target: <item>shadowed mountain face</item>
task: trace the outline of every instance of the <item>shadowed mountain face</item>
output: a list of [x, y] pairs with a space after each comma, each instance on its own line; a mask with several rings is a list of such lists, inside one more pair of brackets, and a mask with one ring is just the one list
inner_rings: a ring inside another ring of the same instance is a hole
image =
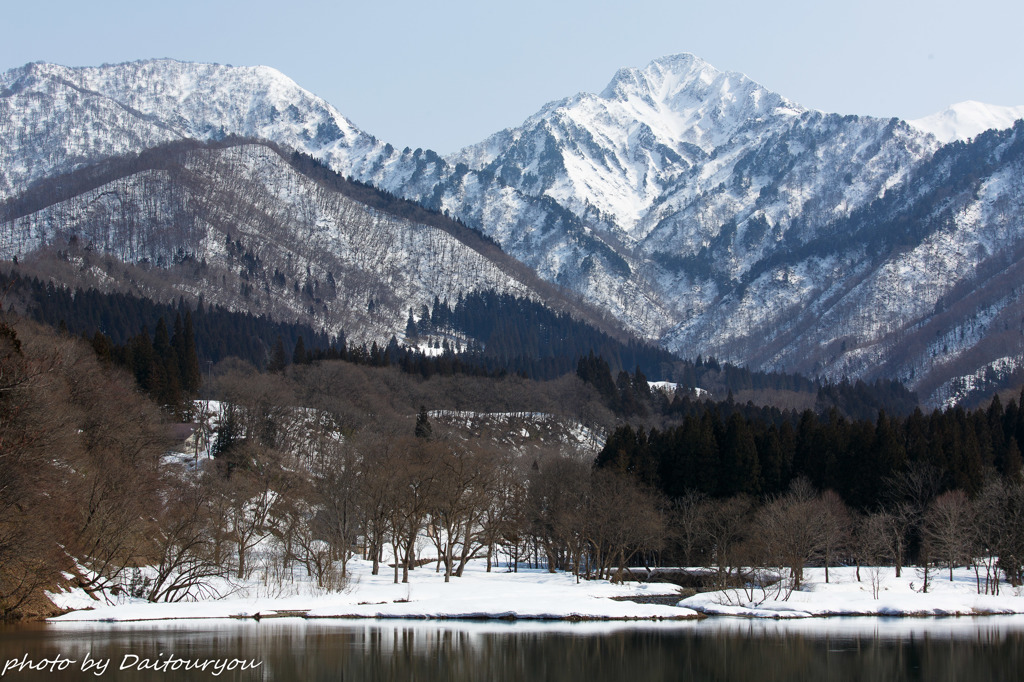
[[[811, 112], [738, 74], [724, 73], [688, 54], [620, 71], [600, 95], [581, 94], [547, 105], [518, 128], [506, 130], [446, 158], [424, 150], [397, 150], [352, 126], [340, 113], [273, 70], [157, 61], [84, 69], [35, 64], [0, 75], [0, 195], [11, 198], [37, 181], [104, 159], [180, 139], [218, 140], [230, 134], [263, 139], [317, 157], [338, 172], [452, 215], [488, 236], [545, 280], [566, 286], [640, 334], [684, 355], [708, 354], [752, 367], [842, 377], [896, 376], [918, 390], [923, 399], [936, 405], [1012, 379], [1024, 360], [1018, 282], [1022, 205], [1019, 129], [943, 146], [934, 137], [901, 121]], [[258, 211], [278, 217], [264, 224], [337, 260], [330, 271], [373, 267], [356, 248], [324, 247], [335, 209], [314, 198], [300, 235], [290, 224], [308, 191], [261, 161], [226, 161], [259, 176], [259, 208], [221, 218], [218, 234], [255, 235]], [[77, 197], [3, 223], [3, 255], [23, 257], [93, 211], [92, 229], [100, 229], [96, 211], [151, 225], [170, 218], [151, 207], [140, 210], [141, 197], [163, 197], [154, 175], [128, 204], [108, 193]], [[369, 324], [374, 333], [391, 328], [402, 307], [419, 296], [466, 289], [473, 277], [516, 292], [532, 288], [483, 275], [458, 257], [421, 263], [434, 255], [405, 251], [394, 263], [414, 263], [431, 273], [400, 278], [388, 321]], [[138, 260], [139, 243], [124, 243], [126, 228], [110, 228], [104, 248], [121, 257]], [[285, 253], [260, 260], [272, 272], [289, 266]], [[345, 293], [365, 306], [375, 295], [346, 284]], [[186, 204], [203, 204], [202, 190], [218, 183], [206, 177]], [[275, 239], [261, 230], [254, 240], [270, 251]], [[195, 227], [197, 245], [217, 242]]]

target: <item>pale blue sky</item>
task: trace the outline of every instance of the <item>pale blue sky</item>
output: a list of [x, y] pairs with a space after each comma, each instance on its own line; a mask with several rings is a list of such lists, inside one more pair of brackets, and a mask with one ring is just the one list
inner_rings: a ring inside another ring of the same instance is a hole
[[3, 38], [0, 42], [0, 71], [35, 60], [85, 66], [155, 57], [274, 67], [334, 105], [361, 128], [392, 144], [450, 152], [523, 120], [547, 102], [582, 91], [599, 92], [620, 66], [641, 66], [666, 53], [692, 52], [724, 71], [738, 71], [805, 106], [836, 112], [917, 118], [967, 98], [1002, 105], [1024, 105], [1024, 51], [1021, 47], [1024, 5], [1021, 1], [859, 0], [855, 2], [719, 0], [715, 2], [521, 0], [514, 2], [369, 1], [322, 3], [303, 0], [230, 2], [182, 0], [175, 2], [0, 0]]

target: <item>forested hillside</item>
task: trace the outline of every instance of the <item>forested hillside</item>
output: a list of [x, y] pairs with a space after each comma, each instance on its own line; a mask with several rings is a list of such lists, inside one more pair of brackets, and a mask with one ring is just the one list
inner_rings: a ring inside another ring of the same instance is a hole
[[[454, 303], [438, 299], [409, 310], [403, 336], [360, 342], [347, 340], [343, 330], [332, 336], [307, 324], [277, 322], [265, 316], [233, 311], [219, 305], [186, 302], [182, 297], [166, 305], [135, 294], [53, 286], [32, 274], [40, 268], [21, 265], [0, 277], [8, 306], [37, 320], [91, 338], [100, 332], [111, 345], [126, 345], [143, 332], [152, 335], [160, 318], [169, 326], [191, 313], [197, 354], [203, 368], [232, 355], [261, 368], [268, 367], [279, 341], [286, 361], [309, 354], [309, 359], [341, 358], [381, 365], [399, 365], [407, 371], [424, 374], [461, 372], [514, 373], [537, 379], [551, 379], [577, 371], [579, 360], [592, 353], [603, 359], [608, 374], [639, 369], [652, 381], [669, 381], [685, 389], [723, 398], [730, 392], [757, 395], [759, 403], [782, 404], [799, 395], [804, 403], [838, 406], [844, 414], [860, 415], [882, 407], [900, 413], [912, 411], [917, 399], [901, 387], [833, 385], [824, 389], [816, 382], [798, 375], [754, 372], [709, 358], [681, 359], [634, 338], [612, 336], [564, 312], [560, 314], [532, 300], [490, 290], [457, 297]], [[300, 337], [303, 347], [296, 357]]]

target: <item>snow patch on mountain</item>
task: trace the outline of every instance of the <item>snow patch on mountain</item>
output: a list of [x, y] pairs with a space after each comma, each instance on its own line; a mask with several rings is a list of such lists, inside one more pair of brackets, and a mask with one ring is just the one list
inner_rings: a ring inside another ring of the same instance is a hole
[[934, 402], [943, 409], [953, 408], [966, 394], [1007, 377], [1024, 368], [1024, 356], [998, 358], [969, 375], [953, 377], [942, 384], [931, 396]]
[[1011, 128], [1016, 120], [1024, 119], [1024, 106], [1002, 106], [983, 103], [971, 100], [955, 104], [940, 112], [921, 118], [908, 121], [908, 123], [918, 129], [931, 134], [945, 144], [957, 140], [966, 141], [989, 129], [1001, 130]]

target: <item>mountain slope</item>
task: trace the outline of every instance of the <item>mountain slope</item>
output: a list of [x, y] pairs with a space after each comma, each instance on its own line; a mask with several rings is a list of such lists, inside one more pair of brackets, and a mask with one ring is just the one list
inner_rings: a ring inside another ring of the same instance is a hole
[[551, 298], [531, 286], [543, 284], [516, 264], [447, 230], [411, 221], [369, 207], [297, 171], [281, 152], [264, 144], [247, 143], [209, 147], [179, 144], [157, 149], [138, 159], [127, 158], [100, 171], [65, 176], [53, 187], [42, 183], [18, 202], [8, 202], [0, 218], [0, 257], [25, 259], [40, 251], [68, 249], [69, 243], [85, 249], [80, 265], [84, 284], [113, 286], [121, 277], [116, 262], [164, 268], [170, 271], [170, 290], [139, 291], [161, 301], [185, 295], [286, 320], [298, 319], [333, 333], [343, 330], [355, 339], [379, 340], [404, 333], [409, 308], [481, 289], [537, 298]]
[[[137, 152], [179, 139], [219, 140], [229, 136], [265, 139], [320, 158], [337, 171], [437, 209], [446, 209], [495, 238], [505, 250], [537, 270], [548, 280], [570, 285], [593, 277], [601, 281], [589, 290], [591, 300], [638, 330], [666, 323], [642, 280], [603, 273], [629, 271], [621, 256], [585, 228], [577, 217], [546, 200], [526, 196], [490, 177], [458, 172], [430, 151], [397, 150], [360, 131], [332, 107], [269, 67], [236, 67], [154, 60], [91, 68], [72, 68], [34, 63], [0, 75], [0, 200], [17, 194], [36, 181], [117, 155]], [[631, 302], [645, 302], [632, 312]]]
[[[901, 378], [931, 404], [942, 404], [1010, 376], [1020, 367], [1024, 352], [1020, 294], [1017, 287], [1024, 244], [1017, 226], [1024, 222], [1024, 200], [1019, 189], [1024, 166], [1024, 124], [1009, 131], [985, 133], [971, 144], [946, 147], [915, 171], [906, 184], [848, 216], [825, 227], [817, 240], [793, 244], [757, 264], [739, 284], [719, 299], [710, 314], [675, 329], [675, 344], [703, 346], [721, 357], [744, 357], [757, 367], [780, 367], [830, 377]], [[973, 375], [989, 376], [988, 384]]]
[[803, 112], [802, 108], [764, 89], [740, 74], [724, 74], [688, 54], [654, 61], [645, 69], [622, 69], [600, 95], [582, 94], [549, 104], [518, 128], [503, 131], [450, 157], [451, 163], [463, 162], [475, 169], [485, 169], [531, 195], [546, 194], [580, 215], [603, 215], [636, 241], [647, 234], [634, 235], [646, 213], [668, 191], [707, 163], [712, 152], [754, 128], [763, 128], [766, 121], [783, 126]]

